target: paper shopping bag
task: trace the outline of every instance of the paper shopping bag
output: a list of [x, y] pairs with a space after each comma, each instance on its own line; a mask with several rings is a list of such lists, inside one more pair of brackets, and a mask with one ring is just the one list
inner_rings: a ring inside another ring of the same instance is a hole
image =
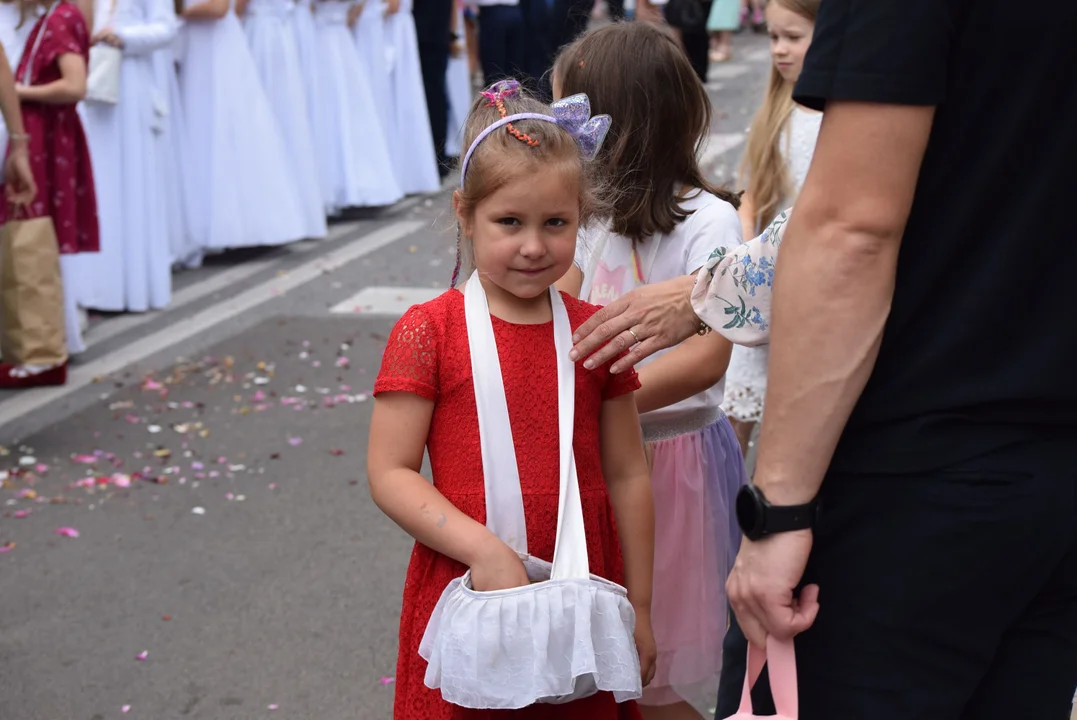
[[67, 359], [62, 285], [58, 243], [51, 217], [23, 220], [10, 220], [0, 227], [0, 353], [6, 363], [25, 365], [52, 365], [61, 363]]
[[766, 651], [749, 644], [747, 665], [741, 703], [738, 712], [725, 720], [756, 720], [765, 716], [755, 715], [752, 708], [751, 691], [765, 663], [768, 667], [771, 690], [777, 714], [771, 717], [775, 720], [797, 720], [799, 711], [795, 656], [793, 640], [779, 641], [772, 637], [768, 637]]

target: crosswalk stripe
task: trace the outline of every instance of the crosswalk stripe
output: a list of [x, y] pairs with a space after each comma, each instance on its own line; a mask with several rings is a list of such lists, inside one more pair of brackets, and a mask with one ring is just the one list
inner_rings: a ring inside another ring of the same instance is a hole
[[434, 299], [445, 292], [445, 288], [399, 287], [374, 286], [365, 288], [355, 295], [339, 303], [329, 311], [333, 314], [347, 314], [380, 315], [400, 317], [410, 306], [427, 302]]

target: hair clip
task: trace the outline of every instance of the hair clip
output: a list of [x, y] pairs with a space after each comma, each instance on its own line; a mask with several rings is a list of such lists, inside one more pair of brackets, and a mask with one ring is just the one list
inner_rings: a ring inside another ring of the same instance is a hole
[[612, 122], [611, 116], [605, 114], [591, 117], [588, 95], [580, 93], [552, 103], [551, 110], [557, 125], [566, 130], [575, 140], [583, 157], [587, 160], [594, 160], [604, 141]]
[[505, 98], [514, 96], [520, 93], [521, 89], [520, 83], [514, 79], [507, 79], [496, 82], [487, 89], [479, 93], [488, 100], [490, 106], [494, 106]]

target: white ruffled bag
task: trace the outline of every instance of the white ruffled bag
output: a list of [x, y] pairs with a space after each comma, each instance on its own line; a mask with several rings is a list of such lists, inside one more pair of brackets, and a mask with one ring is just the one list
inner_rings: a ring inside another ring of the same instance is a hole
[[607, 690], [620, 702], [642, 697], [640, 666], [634, 639], [635, 616], [624, 587], [590, 574], [581, 501], [572, 446], [575, 402], [575, 367], [567, 356], [571, 346], [571, 328], [563, 301], [556, 289], [550, 288], [557, 359], [560, 454], [560, 485], [558, 523], [553, 564], [528, 555], [523, 503], [503, 383], [486, 295], [476, 272], [465, 287], [465, 313], [478, 415], [488, 528], [520, 555], [532, 584], [525, 587], [483, 593], [472, 589], [470, 571], [447, 586], [434, 610], [418, 650], [428, 664], [424, 683], [452, 704], [474, 709], [517, 709], [537, 703], [565, 703]]

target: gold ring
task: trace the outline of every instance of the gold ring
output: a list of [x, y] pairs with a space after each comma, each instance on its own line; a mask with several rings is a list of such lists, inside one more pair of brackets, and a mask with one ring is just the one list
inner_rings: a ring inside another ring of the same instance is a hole
[[640, 343], [640, 340], [636, 334], [633, 329], [628, 329], [628, 331], [632, 336], [637, 344]]

